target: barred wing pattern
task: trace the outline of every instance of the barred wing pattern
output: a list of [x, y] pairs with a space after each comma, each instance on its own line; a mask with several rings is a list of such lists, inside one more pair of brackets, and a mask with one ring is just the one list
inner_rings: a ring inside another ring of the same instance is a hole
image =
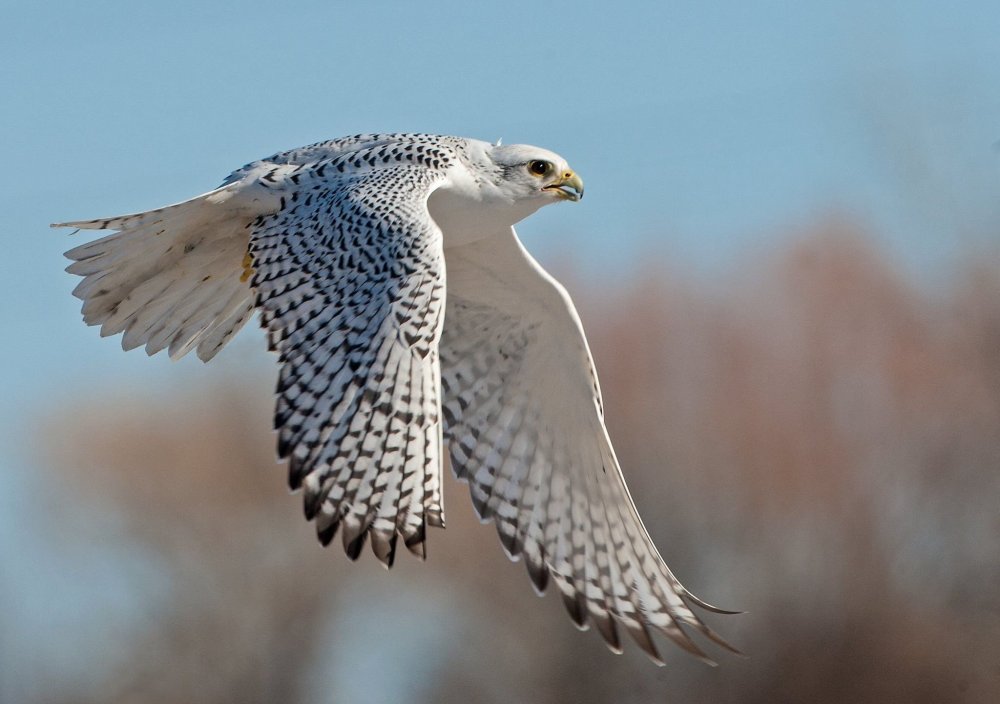
[[532, 581], [540, 592], [545, 590], [551, 575], [574, 622], [583, 629], [592, 621], [613, 651], [622, 650], [615, 622], [621, 623], [653, 660], [662, 663], [648, 629], [657, 629], [698, 657], [712, 662], [680, 627], [685, 624], [729, 650], [734, 650], [700, 620], [688, 604], [721, 612], [690, 594], [667, 568], [641, 522], [625, 484], [605, 428], [599, 386], [579, 319], [565, 290], [528, 255], [511, 229], [475, 243], [446, 250], [449, 284], [445, 331], [441, 342], [443, 407], [452, 465], [459, 478], [468, 482], [476, 509], [483, 519], [492, 519], [507, 553], [513, 558], [523, 557]]
[[279, 456], [289, 458], [289, 482], [293, 489], [304, 488], [304, 509], [325, 546], [340, 527], [345, 550], [352, 559], [359, 555], [369, 534], [375, 554], [387, 565], [394, 560], [397, 537], [401, 535], [407, 548], [423, 557], [426, 525], [442, 525], [440, 391], [438, 350], [444, 302], [444, 269], [440, 231], [427, 214], [426, 201], [442, 172], [408, 164], [350, 169], [338, 176], [337, 163], [318, 161], [307, 166], [277, 167], [259, 182], [282, 196], [279, 212], [259, 217], [251, 226], [250, 249], [253, 287], [271, 348], [279, 353], [281, 365], [275, 423], [279, 436]]

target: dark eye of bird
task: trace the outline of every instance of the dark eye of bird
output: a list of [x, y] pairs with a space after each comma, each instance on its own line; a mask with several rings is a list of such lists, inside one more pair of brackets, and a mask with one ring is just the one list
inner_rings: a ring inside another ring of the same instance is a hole
[[529, 169], [534, 175], [542, 176], [548, 173], [551, 169], [551, 164], [548, 162], [540, 160], [534, 160], [529, 163]]

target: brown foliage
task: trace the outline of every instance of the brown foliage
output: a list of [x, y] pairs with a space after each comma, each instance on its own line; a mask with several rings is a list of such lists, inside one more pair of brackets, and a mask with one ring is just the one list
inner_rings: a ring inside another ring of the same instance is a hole
[[508, 565], [491, 530], [478, 526], [461, 486], [447, 485], [448, 529], [431, 534], [428, 564], [405, 560], [386, 575], [367, 556], [356, 566], [316, 546], [294, 500], [282, 495], [282, 471], [273, 465], [266, 384], [221, 380], [217, 386], [153, 399], [125, 392], [54, 417], [52, 464], [85, 504], [110, 507], [126, 521], [122, 540], [137, 542], [163, 562], [171, 583], [169, 604], [148, 618], [143, 635], [108, 672], [101, 689], [74, 698], [107, 701], [334, 701], [403, 683], [406, 701], [561, 702], [637, 701], [1000, 702], [1000, 266], [978, 264], [955, 276], [952, 288], [931, 293], [916, 288], [849, 223], [831, 220], [773, 257], [760, 257], [723, 286], [696, 282], [650, 270], [625, 288], [577, 296], [602, 378], [610, 427], [638, 506], [669, 564], [694, 592], [722, 606], [748, 609], [749, 614], [712, 621], [751, 656], [710, 670], [676, 652], [661, 672], [630, 648], [621, 659], [606, 653], [596, 637], [575, 634], [554, 599], [535, 600], [520, 567]]

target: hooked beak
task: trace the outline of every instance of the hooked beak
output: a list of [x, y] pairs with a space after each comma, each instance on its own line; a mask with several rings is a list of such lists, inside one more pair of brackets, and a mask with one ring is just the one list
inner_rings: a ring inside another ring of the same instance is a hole
[[553, 192], [558, 197], [576, 202], [582, 199], [584, 192], [584, 185], [582, 180], [573, 170], [566, 170], [558, 179], [542, 190]]

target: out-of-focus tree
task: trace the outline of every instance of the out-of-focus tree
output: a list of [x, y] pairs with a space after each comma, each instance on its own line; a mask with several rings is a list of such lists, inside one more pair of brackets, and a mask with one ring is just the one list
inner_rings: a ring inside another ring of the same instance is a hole
[[1000, 702], [1000, 274], [983, 261], [956, 275], [954, 287], [930, 293], [913, 287], [852, 223], [833, 217], [773, 256], [761, 256], [724, 284], [711, 285], [652, 269], [619, 290], [589, 291], [577, 296], [602, 378], [609, 426], [640, 511], [669, 564], [694, 592], [722, 606], [747, 609], [748, 615], [711, 621], [750, 655], [748, 661], [724, 657], [715, 671], [673, 652], [667, 670], [657, 670], [631, 647], [618, 659], [568, 625], [557, 599], [536, 600], [521, 567], [508, 564], [491, 529], [477, 525], [462, 485], [446, 485], [448, 530], [431, 533], [428, 563], [404, 560], [386, 574], [367, 555], [356, 565], [318, 547], [273, 462], [266, 380], [222, 379], [217, 386], [154, 399], [126, 392], [85, 404], [71, 403], [42, 433], [50, 447], [50, 463], [84, 504], [110, 507], [124, 517], [123, 539], [139, 544], [165, 566], [170, 596], [90, 699], [104, 701], [268, 702], [378, 700], [376, 693], [405, 692], [397, 700], [439, 702], [647, 702], [651, 701]]
[[97, 701], [188, 702], [266, 702], [282, 700], [298, 692], [322, 623], [322, 607], [335, 592], [324, 581], [310, 544], [285, 516], [280, 477], [267, 427], [266, 393], [249, 393], [243, 384], [231, 378], [201, 391], [158, 397], [125, 391], [99, 398], [55, 415], [44, 432], [48, 449], [60, 470], [69, 475], [69, 490], [80, 500], [113, 510], [121, 517], [127, 537], [161, 561], [168, 581], [167, 599], [150, 614], [142, 638], [128, 646], [128, 657], [110, 671], [104, 690], [93, 696]]

